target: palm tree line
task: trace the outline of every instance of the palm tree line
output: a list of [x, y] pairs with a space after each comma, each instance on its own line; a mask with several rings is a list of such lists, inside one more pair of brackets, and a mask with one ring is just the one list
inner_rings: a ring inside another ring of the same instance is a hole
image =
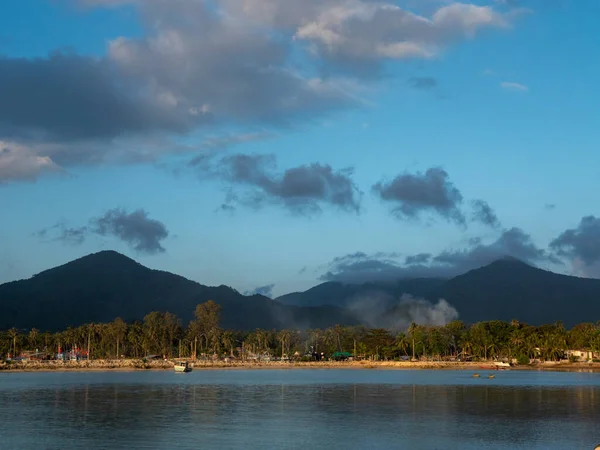
[[568, 330], [560, 323], [532, 326], [514, 321], [510, 322], [496, 321], [481, 322], [468, 326], [458, 319], [443, 326], [431, 326], [412, 324], [405, 331], [395, 332], [387, 329], [337, 325], [326, 329], [235, 331], [220, 328], [220, 306], [211, 300], [196, 306], [194, 320], [184, 327], [179, 318], [170, 312], [151, 312], [141, 321], [126, 323], [120, 317], [109, 323], [91, 323], [54, 333], [40, 331], [36, 329], [24, 330], [11, 329], [0, 333], [0, 355], [18, 355], [24, 351], [38, 351], [55, 354], [58, 348], [82, 350], [92, 359], [136, 358], [158, 355], [168, 358], [198, 358], [233, 357], [242, 359], [262, 357], [290, 357], [310, 359], [316, 354], [330, 358], [342, 354], [379, 360], [413, 359], [441, 360], [445, 359], [482, 360], [517, 359], [523, 363], [533, 359], [555, 361], [563, 359], [568, 348], [600, 353], [600, 323], [582, 323]]

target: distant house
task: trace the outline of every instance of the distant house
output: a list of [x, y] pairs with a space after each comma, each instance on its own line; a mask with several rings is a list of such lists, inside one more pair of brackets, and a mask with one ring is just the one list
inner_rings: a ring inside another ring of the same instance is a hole
[[600, 358], [600, 354], [598, 352], [594, 352], [589, 350], [566, 350], [565, 353], [566, 358], [584, 362], [585, 361], [589, 361]]
[[29, 361], [38, 361], [45, 360], [49, 359], [49, 354], [46, 352], [40, 352], [36, 350], [37, 351], [25, 351], [21, 353], [21, 356], [22, 360]]
[[70, 350], [66, 352], [62, 350], [60, 344], [58, 347], [58, 351], [56, 355], [57, 360], [69, 361], [73, 361], [88, 360], [89, 358], [87, 351], [77, 347], [75, 347]]

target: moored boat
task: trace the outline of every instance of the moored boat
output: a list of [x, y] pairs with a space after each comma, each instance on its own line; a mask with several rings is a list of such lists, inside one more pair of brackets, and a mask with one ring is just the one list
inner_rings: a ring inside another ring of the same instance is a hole
[[175, 363], [174, 368], [175, 372], [178, 372], [187, 373], [192, 371], [192, 368], [188, 361], [184, 361], [186, 362], [181, 362]]
[[506, 370], [510, 368], [510, 364], [509, 363], [501, 362], [494, 362], [496, 363], [485, 365], [478, 366], [481, 368], [479, 369], [490, 370]]

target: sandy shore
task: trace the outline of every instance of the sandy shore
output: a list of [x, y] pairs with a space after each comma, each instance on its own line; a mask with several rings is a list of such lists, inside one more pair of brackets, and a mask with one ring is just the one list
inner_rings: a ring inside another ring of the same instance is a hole
[[[470, 370], [477, 371], [492, 363], [472, 362], [434, 362], [422, 361], [416, 362], [400, 361], [361, 361], [339, 362], [330, 361], [324, 362], [258, 362], [254, 361], [222, 362], [211, 362], [197, 361], [193, 364], [195, 370], [216, 370], [229, 369], [234, 370], [263, 369], [358, 369], [391, 370]], [[174, 361], [166, 361], [162, 360], [145, 362], [140, 359], [124, 359], [122, 360], [61, 361], [38, 361], [4, 362], [0, 363], [0, 372], [67, 371], [122, 371], [145, 370], [173, 370]], [[557, 363], [545, 363], [511, 367], [509, 370], [571, 371], [600, 371], [600, 363], [578, 363], [561, 362]]]

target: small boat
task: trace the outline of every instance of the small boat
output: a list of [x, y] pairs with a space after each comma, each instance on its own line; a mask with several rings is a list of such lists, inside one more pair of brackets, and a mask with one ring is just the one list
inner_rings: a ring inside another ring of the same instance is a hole
[[478, 378], [481, 376], [477, 373], [476, 373], [474, 374], [473, 375], [474, 378]]
[[485, 370], [506, 370], [510, 368], [510, 364], [503, 362], [494, 362], [496, 363], [486, 365], [482, 365], [481, 364], [480, 369]]
[[174, 369], [176, 373], [177, 372], [187, 373], [192, 371], [192, 368], [188, 361], [184, 361], [186, 362], [179, 362], [174, 365]]
[[492, 374], [487, 377], [490, 379], [494, 379], [495, 377], [496, 376]]

